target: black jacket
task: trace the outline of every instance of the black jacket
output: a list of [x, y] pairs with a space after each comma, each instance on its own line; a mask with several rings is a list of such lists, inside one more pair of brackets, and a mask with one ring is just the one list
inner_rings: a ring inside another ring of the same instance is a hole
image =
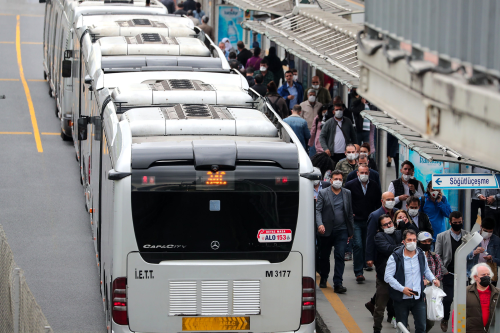
[[196, 9], [196, 2], [193, 0], [186, 0], [185, 2], [184, 0], [184, 5], [183, 9], [187, 12], [189, 10], [195, 11]]
[[374, 211], [380, 206], [380, 200], [382, 193], [379, 184], [372, 181], [368, 182], [366, 194], [363, 193], [362, 185], [359, 179], [355, 178], [345, 184], [345, 188], [351, 190], [352, 206], [355, 221], [363, 221], [367, 222], [369, 214]]
[[353, 115], [355, 124], [356, 125], [356, 129], [359, 133], [362, 130], [363, 126], [363, 118], [360, 114], [361, 112], [365, 110], [365, 106], [362, 102], [361, 97], [352, 99], [351, 104], [352, 102], [350, 109]]
[[252, 52], [244, 48], [242, 51], [241, 50], [237, 56], [237, 60], [245, 67], [248, 60], [250, 58], [253, 56]]
[[259, 84], [255, 83], [255, 85], [251, 87], [253, 89], [262, 96], [266, 96], [267, 92], [267, 87], [262, 84], [263, 83]]
[[387, 234], [384, 232], [379, 230], [375, 236], [375, 248], [377, 252], [377, 255], [375, 259], [375, 266], [376, 270], [377, 278], [381, 280], [384, 280], [385, 271], [388, 259], [397, 247], [401, 246], [402, 242], [402, 231], [396, 229], [393, 234]]
[[426, 213], [425, 213], [422, 211], [420, 211], [418, 215], [418, 228], [419, 232], [422, 231], [426, 231], [430, 233], [430, 234], [434, 236], [434, 232], [429, 218]]

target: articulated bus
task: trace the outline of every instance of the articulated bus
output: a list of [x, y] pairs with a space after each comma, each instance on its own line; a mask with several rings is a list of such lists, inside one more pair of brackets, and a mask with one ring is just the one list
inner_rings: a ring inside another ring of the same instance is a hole
[[[64, 113], [68, 111], [72, 88], [70, 79], [62, 77], [63, 67], [63, 60], [68, 58], [72, 48], [72, 41], [74, 32], [73, 27], [74, 23], [83, 15], [88, 14], [105, 14], [120, 13], [124, 14], [128, 13], [133, 14], [167, 14], [167, 10], [159, 1], [151, 0], [151, 6], [145, 7], [145, 0], [135, 1], [115, 1], [111, 0], [99, 1], [65, 0], [39, 0], [41, 3], [46, 1], [43, 40], [43, 54], [44, 78], [48, 80], [49, 84], [49, 95], [56, 99], [56, 106], [55, 113], [61, 120]], [[65, 140], [72, 138], [62, 131], [60, 136]]]
[[197, 92], [193, 92], [193, 103], [161, 102], [157, 104], [126, 108], [112, 101], [116, 89], [98, 89], [94, 80], [92, 92], [93, 113], [89, 127], [81, 120], [78, 127], [79, 138], [91, 140], [93, 165], [97, 168], [90, 179], [94, 203], [91, 217], [102, 284], [101, 289], [109, 332], [163, 332], [170, 333], [198, 331], [263, 332], [313, 332], [315, 328], [314, 237], [313, 219], [314, 207], [312, 180], [320, 177], [313, 173], [311, 161], [290, 127], [280, 119], [268, 103], [250, 89], [251, 103], [238, 104], [227, 99], [214, 104], [194, 102]]

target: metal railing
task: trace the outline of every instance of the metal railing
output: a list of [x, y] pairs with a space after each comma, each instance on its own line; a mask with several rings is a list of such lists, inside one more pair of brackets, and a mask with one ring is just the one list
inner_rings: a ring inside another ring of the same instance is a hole
[[45, 333], [53, 332], [35, 299], [28, 286], [22, 270], [18, 268], [14, 260], [12, 251], [8, 243], [3, 227], [0, 224], [0, 333], [30, 333], [34, 332]]

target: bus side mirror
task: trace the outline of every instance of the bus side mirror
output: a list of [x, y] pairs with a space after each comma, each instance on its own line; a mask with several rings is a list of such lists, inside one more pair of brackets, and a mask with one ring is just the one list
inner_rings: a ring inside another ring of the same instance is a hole
[[82, 117], [78, 119], [78, 140], [82, 141], [83, 140], [87, 140], [87, 131], [88, 117]]
[[71, 77], [71, 68], [72, 64], [71, 60], [63, 60], [62, 63], [62, 77], [69, 78], [67, 77]]

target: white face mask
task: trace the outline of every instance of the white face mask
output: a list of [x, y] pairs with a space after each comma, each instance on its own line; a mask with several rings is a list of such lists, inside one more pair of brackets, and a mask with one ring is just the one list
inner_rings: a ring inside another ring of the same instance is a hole
[[260, 71], [263, 72], [267, 71], [267, 67], [263, 66], [260, 66]]
[[390, 227], [389, 227], [385, 229], [383, 229], [384, 231], [384, 233], [389, 234], [393, 234], [395, 229], [395, 228], [396, 227], [392, 226]]
[[358, 176], [360, 177], [359, 178], [362, 183], [366, 183], [368, 181], [369, 177], [370, 176], [366, 174], [362, 174]]
[[384, 205], [386, 209], [391, 210], [393, 209], [395, 205], [395, 201], [385, 201], [385, 204]]
[[357, 159], [356, 158], [355, 153], [350, 153], [346, 154], [347, 159], [352, 161], [353, 160]]
[[298, 75], [293, 75], [293, 79], [295, 82], [298, 81]]
[[334, 189], [340, 189], [342, 186], [342, 181], [340, 180], [334, 180], [333, 182], [332, 180], [332, 185]]
[[414, 217], [418, 215], [419, 209], [409, 209], [408, 212], [411, 217]]
[[336, 110], [335, 112], [335, 116], [337, 119], [341, 119], [343, 116], [343, 110]]
[[318, 85], [312, 85], [312, 88], [315, 89], [319, 89], [320, 86]]
[[358, 159], [360, 154], [356, 152], [355, 154], [355, 158]]
[[404, 175], [403, 173], [402, 177], [405, 182], [408, 182], [411, 178], [411, 176], [409, 175]]
[[492, 233], [488, 233], [488, 232], [483, 231], [482, 230], [481, 235], [483, 238], [484, 239], [489, 239], [492, 235]]
[[411, 252], [415, 251], [417, 246], [416, 242], [410, 242], [405, 244], [406, 249]]
[[308, 101], [312, 103], [314, 103], [316, 100], [316, 96], [312, 95], [308, 97]]
[[439, 191], [431, 191], [430, 194], [432, 197], [433, 198], [437, 198], [437, 197], [439, 193]]
[[359, 156], [363, 158], [364, 157], [368, 157], [368, 153], [362, 152], [358, 155], [361, 155]]

